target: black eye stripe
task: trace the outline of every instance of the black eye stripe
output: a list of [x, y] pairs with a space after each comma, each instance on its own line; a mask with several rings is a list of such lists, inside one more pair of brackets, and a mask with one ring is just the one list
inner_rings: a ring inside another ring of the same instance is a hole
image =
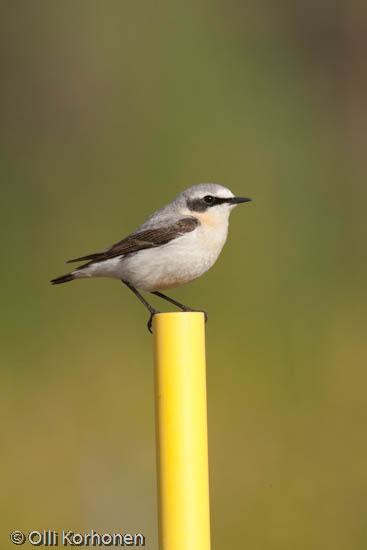
[[221, 204], [229, 202], [232, 202], [232, 198], [222, 198], [209, 195], [207, 195], [202, 199], [208, 206], [212, 206]]
[[[205, 197], [201, 197], [203, 198], [189, 199], [187, 201], [187, 205], [190, 210], [197, 212], [203, 212], [216, 205], [219, 205], [225, 203], [231, 203], [233, 199], [231, 197], [227, 198], [213, 197], [214, 200], [209, 204], [209, 203], [205, 201]], [[210, 197], [207, 194], [206, 197]]]

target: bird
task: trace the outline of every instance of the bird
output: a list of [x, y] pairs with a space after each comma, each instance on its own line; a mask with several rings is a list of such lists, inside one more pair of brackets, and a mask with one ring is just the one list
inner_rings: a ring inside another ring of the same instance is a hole
[[[227, 187], [214, 183], [201, 183], [190, 187], [182, 192], [170, 203], [156, 211], [149, 217], [133, 232], [123, 239], [108, 247], [97, 252], [71, 259], [66, 263], [85, 262], [74, 270], [49, 281], [54, 285], [85, 278], [105, 277], [119, 280], [133, 292], [148, 310], [150, 314], [147, 326], [152, 333], [152, 319], [159, 311], [152, 307], [139, 291], [146, 291], [166, 300], [183, 311], [198, 311], [182, 304], [160, 291], [177, 287], [188, 283], [204, 274], [216, 261], [227, 239], [229, 216], [234, 207], [241, 203], [250, 202], [251, 198], [235, 196]], [[206, 321], [208, 315], [203, 311]]]

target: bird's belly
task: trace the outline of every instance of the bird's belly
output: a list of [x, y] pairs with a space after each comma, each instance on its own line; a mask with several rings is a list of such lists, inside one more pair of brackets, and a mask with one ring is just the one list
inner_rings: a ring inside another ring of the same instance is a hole
[[215, 262], [223, 246], [225, 240], [210, 246], [204, 239], [200, 239], [200, 234], [195, 236], [190, 233], [160, 247], [142, 250], [137, 253], [122, 258], [121, 263], [122, 278], [126, 280], [139, 289], [148, 291], [168, 289], [185, 284], [199, 277], [209, 269]]

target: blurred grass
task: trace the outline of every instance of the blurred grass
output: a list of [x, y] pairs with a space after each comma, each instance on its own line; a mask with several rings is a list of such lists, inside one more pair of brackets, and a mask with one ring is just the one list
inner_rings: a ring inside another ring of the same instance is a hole
[[362, 136], [366, 128], [361, 90], [366, 83], [358, 63], [365, 45], [366, 10], [363, 4], [273, 3], [202, 2], [196, 3], [47, 2], [40, 0], [32, 2], [1, 2], [0, 45], [2, 53], [1, 128], [3, 268], [1, 272], [2, 303], [1, 332], [3, 435], [2, 530], [7, 541], [10, 529], [93, 529], [145, 533], [149, 548], [157, 548], [151, 342], [145, 327], [146, 315], [133, 296], [115, 281], [86, 281], [53, 289], [47, 281], [66, 270], [63, 261], [114, 242], [135, 228], [144, 218], [189, 185], [212, 180], [253, 198], [253, 203], [233, 212], [228, 243], [214, 269], [197, 281], [172, 293], [177, 299], [210, 312], [207, 328], [211, 498], [213, 550], [225, 546], [259, 549], [362, 549], [366, 548], [365, 508], [367, 499], [365, 365], [366, 258], [365, 169]]

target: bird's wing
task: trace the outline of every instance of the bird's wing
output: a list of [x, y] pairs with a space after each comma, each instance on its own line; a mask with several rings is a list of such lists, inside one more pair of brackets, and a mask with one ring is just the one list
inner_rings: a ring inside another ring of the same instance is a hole
[[81, 257], [69, 260], [67, 263], [89, 260], [93, 262], [97, 262], [109, 259], [117, 256], [124, 255], [144, 249], [156, 247], [163, 245], [183, 234], [194, 230], [200, 222], [197, 218], [191, 217], [185, 217], [171, 224], [157, 228], [148, 229], [140, 232], [134, 233], [122, 240], [109, 247], [98, 252]]

